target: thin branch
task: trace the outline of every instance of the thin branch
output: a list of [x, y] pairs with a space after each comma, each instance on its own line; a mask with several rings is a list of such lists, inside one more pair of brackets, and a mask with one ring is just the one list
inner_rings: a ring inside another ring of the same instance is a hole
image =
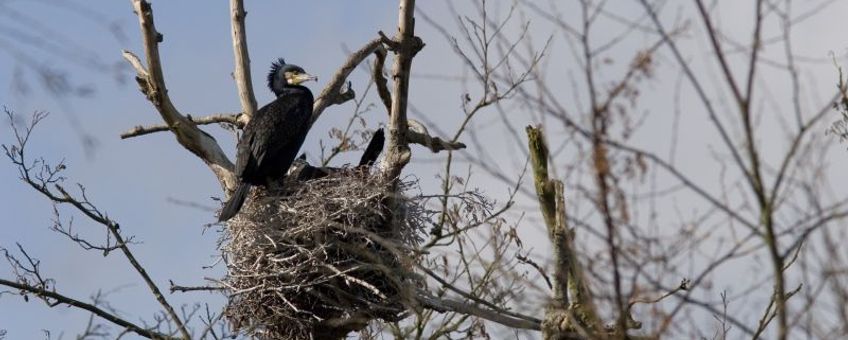
[[[239, 119], [242, 115], [239, 113], [222, 113], [218, 114], [214, 114], [193, 119], [191, 115], [186, 116], [188, 120], [197, 125], [204, 125], [220, 123], [225, 123], [234, 125], [241, 128], [243, 125]], [[124, 132], [120, 135], [121, 139], [127, 139], [153, 133], [173, 130], [166, 124], [158, 124], [147, 126], [138, 125]]]
[[673, 295], [680, 291], [686, 291], [691, 289], [691, 281], [687, 279], [683, 279], [679, 286], [658, 297], [654, 299], [635, 299], [631, 301], [628, 305], [627, 310], [630, 311], [634, 305], [638, 303], [643, 304], [654, 304], [660, 302], [668, 297]]
[[715, 53], [715, 56], [722, 70], [722, 73], [736, 100], [738, 105], [742, 105], [746, 100], [738, 86], [737, 82], [734, 78], [729, 65], [726, 59], [725, 54], [718, 40], [718, 34], [712, 24], [710, 16], [707, 12], [702, 0], [695, 0], [699, 13], [704, 23], [709, 38]]
[[177, 285], [172, 281], [169, 280], [170, 288], [171, 293], [177, 292], [181, 292], [183, 293], [193, 291], [224, 291], [228, 288], [217, 286], [185, 286]]
[[517, 255], [516, 258], [519, 262], [527, 264], [534, 268], [538, 272], [545, 282], [549, 289], [553, 289], [553, 284], [552, 286], [551, 280], [544, 269], [536, 262], [527, 256]]

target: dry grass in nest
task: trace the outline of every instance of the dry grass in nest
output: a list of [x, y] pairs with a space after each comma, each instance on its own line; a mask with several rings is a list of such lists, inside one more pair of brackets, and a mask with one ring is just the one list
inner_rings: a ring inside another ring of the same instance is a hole
[[[238, 215], [229, 221], [222, 249], [228, 268], [226, 283], [231, 291], [225, 314], [235, 328], [263, 339], [307, 339], [311, 336], [333, 338], [364, 327], [371, 319], [398, 320], [406, 309], [410, 289], [415, 287], [411, 274], [412, 249], [419, 242], [425, 211], [414, 201], [402, 195], [388, 195], [382, 180], [378, 177], [347, 170], [320, 179], [288, 183], [284, 192], [272, 193], [254, 189], [254, 193]], [[410, 184], [401, 185], [407, 190]]]

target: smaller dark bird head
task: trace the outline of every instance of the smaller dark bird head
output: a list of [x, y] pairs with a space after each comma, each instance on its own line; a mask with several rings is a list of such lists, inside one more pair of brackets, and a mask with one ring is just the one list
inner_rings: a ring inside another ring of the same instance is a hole
[[298, 85], [306, 81], [313, 80], [317, 81], [317, 77], [309, 74], [304, 71], [304, 69], [296, 65], [286, 63], [281, 57], [275, 62], [273, 62], [267, 78], [269, 88], [276, 94], [280, 95], [283, 91], [285, 87]]

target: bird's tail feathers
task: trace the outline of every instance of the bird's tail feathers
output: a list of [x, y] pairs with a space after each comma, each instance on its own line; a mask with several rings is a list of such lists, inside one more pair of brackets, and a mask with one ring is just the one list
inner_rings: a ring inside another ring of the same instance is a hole
[[227, 221], [238, 213], [244, 202], [250, 190], [251, 185], [248, 183], [241, 182], [233, 193], [229, 200], [225, 204], [221, 211], [218, 221], [219, 222]]
[[385, 131], [381, 128], [375, 131], [361, 158], [359, 162], [359, 167], [369, 167], [373, 165], [376, 161], [383, 149], [385, 140], [384, 132]]

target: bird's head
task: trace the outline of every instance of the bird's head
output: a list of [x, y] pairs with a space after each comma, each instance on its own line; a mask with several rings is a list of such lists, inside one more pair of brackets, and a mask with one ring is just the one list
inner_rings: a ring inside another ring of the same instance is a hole
[[317, 77], [311, 75], [305, 72], [304, 69], [296, 65], [288, 64], [281, 58], [271, 64], [272, 66], [268, 75], [268, 86], [274, 93], [279, 95], [286, 86], [298, 85], [306, 81], [313, 80], [317, 81]]

